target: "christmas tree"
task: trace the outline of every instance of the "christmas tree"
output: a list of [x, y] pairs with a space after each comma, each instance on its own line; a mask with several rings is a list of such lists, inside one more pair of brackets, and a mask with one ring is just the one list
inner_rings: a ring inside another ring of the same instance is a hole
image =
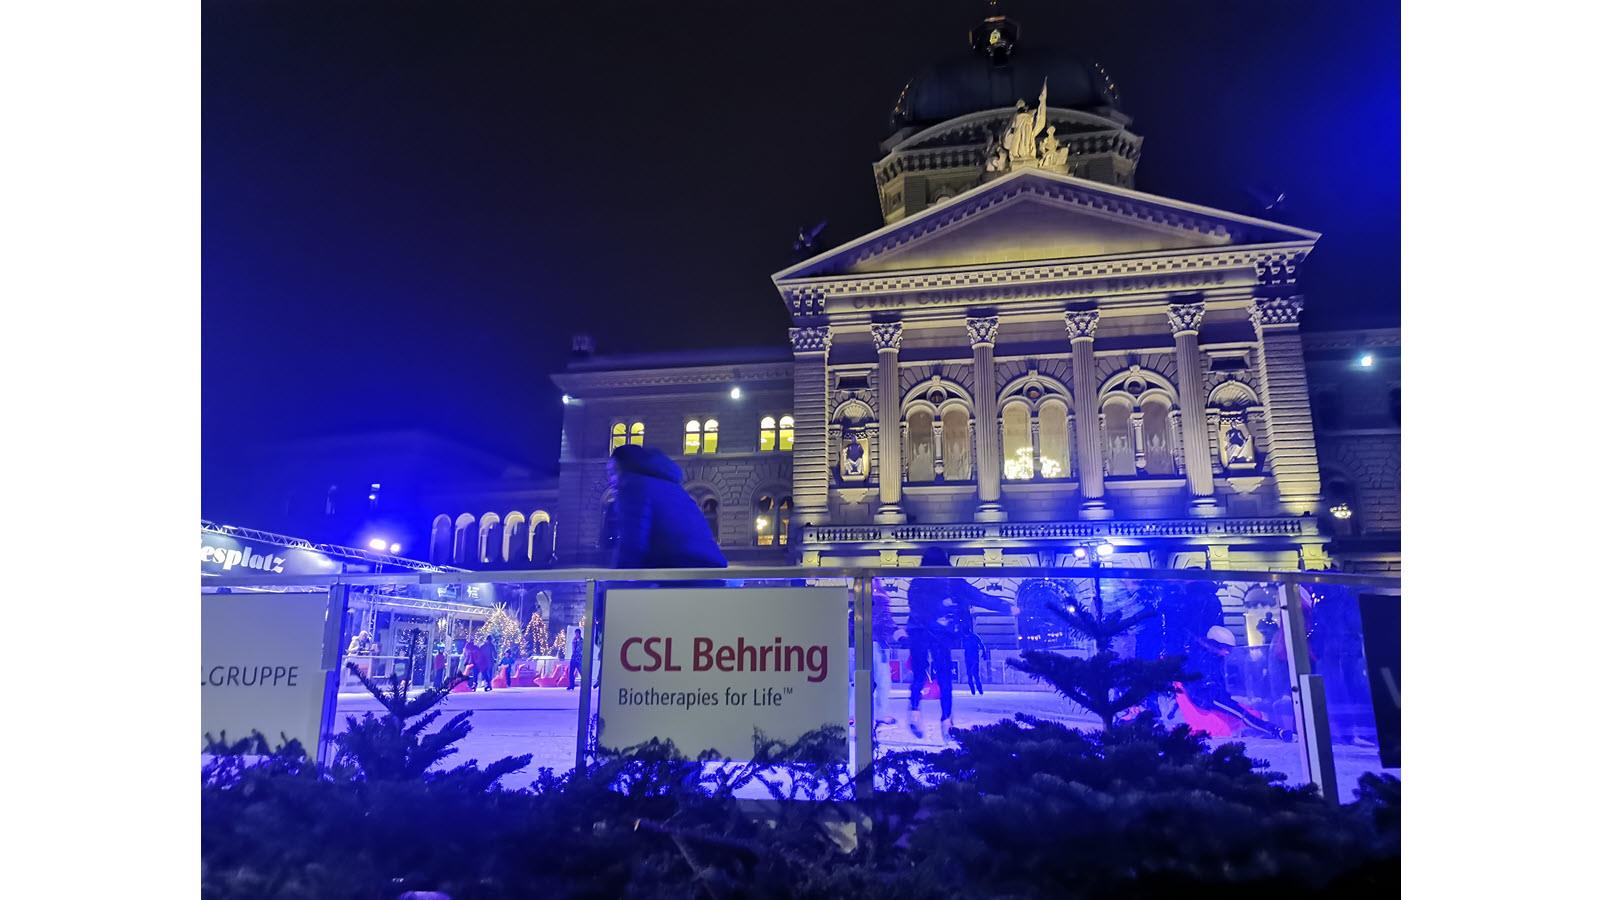
[[[523, 642], [522, 629], [506, 610], [503, 604], [495, 607], [486, 620], [476, 633], [475, 640], [480, 643], [492, 635], [498, 652], [502, 653], [508, 649], [520, 649]], [[498, 664], [497, 659], [493, 663]]]
[[544, 656], [550, 651], [550, 640], [548, 626], [541, 614], [536, 609], [532, 614], [524, 631], [525, 651], [530, 656]]

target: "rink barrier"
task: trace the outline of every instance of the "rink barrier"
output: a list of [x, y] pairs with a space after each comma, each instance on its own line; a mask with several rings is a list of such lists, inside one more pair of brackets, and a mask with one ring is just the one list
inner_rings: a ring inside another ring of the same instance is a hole
[[[1044, 578], [1062, 580], [1093, 580], [1247, 582], [1276, 586], [1278, 611], [1285, 630], [1291, 693], [1305, 779], [1331, 798], [1339, 797], [1323, 677], [1311, 671], [1305, 616], [1295, 589], [1304, 584], [1352, 587], [1369, 594], [1399, 597], [1400, 578], [1325, 571], [1292, 571], [1129, 568], [1093, 565], [1057, 567], [997, 566], [748, 567], [705, 569], [612, 569], [588, 568], [431, 572], [360, 573], [320, 575], [232, 575], [203, 577], [201, 589], [231, 588], [265, 590], [295, 587], [328, 589], [331, 601], [343, 608], [348, 588], [369, 585], [527, 584], [583, 584], [582, 649], [578, 670], [586, 689], [580, 692], [574, 766], [582, 769], [591, 753], [591, 693], [597, 593], [604, 587], [649, 584], [665, 586], [680, 582], [785, 580], [847, 582], [851, 594], [855, 653], [855, 766], [858, 796], [873, 792], [871, 761], [875, 758], [872, 707], [872, 585], [875, 578], [951, 577], [956, 578]], [[341, 656], [350, 636], [341, 633], [335, 645]]]

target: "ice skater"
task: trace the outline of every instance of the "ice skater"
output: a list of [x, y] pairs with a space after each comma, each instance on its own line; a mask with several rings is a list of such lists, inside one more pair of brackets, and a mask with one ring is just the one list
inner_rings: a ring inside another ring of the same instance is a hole
[[[948, 742], [953, 726], [952, 669], [953, 663], [951, 651], [962, 642], [961, 623], [971, 618], [971, 606], [1018, 615], [1021, 609], [1015, 604], [991, 597], [960, 578], [927, 577], [912, 579], [908, 591], [909, 614], [907, 632], [912, 668], [912, 679], [908, 725], [914, 736], [924, 737], [920, 711], [922, 693], [931, 673], [938, 686], [941, 712], [940, 737]], [[936, 547], [923, 554], [922, 565], [932, 567], [948, 567], [951, 563], [946, 551]]]

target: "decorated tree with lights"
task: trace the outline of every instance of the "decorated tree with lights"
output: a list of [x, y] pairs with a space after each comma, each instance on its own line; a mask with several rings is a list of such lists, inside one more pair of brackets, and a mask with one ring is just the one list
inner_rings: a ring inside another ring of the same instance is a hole
[[[475, 640], [480, 643], [490, 636], [494, 636], [495, 646], [502, 652], [507, 648], [520, 648], [523, 642], [523, 634], [522, 629], [515, 620], [506, 610], [504, 606], [496, 606], [475, 634]], [[498, 665], [498, 659], [493, 662]]]
[[524, 631], [524, 651], [527, 655], [536, 656], [546, 655], [551, 650], [551, 645], [548, 625], [539, 611], [535, 610], [532, 614]]

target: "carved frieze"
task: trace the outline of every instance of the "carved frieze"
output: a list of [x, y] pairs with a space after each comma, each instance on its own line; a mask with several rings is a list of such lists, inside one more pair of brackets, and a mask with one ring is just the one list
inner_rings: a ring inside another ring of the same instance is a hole
[[1296, 325], [1304, 307], [1304, 301], [1301, 296], [1286, 297], [1257, 298], [1251, 313], [1251, 321], [1258, 329], [1263, 327]]
[[826, 352], [831, 345], [831, 329], [827, 326], [791, 327], [788, 332], [795, 353], [816, 352]]

